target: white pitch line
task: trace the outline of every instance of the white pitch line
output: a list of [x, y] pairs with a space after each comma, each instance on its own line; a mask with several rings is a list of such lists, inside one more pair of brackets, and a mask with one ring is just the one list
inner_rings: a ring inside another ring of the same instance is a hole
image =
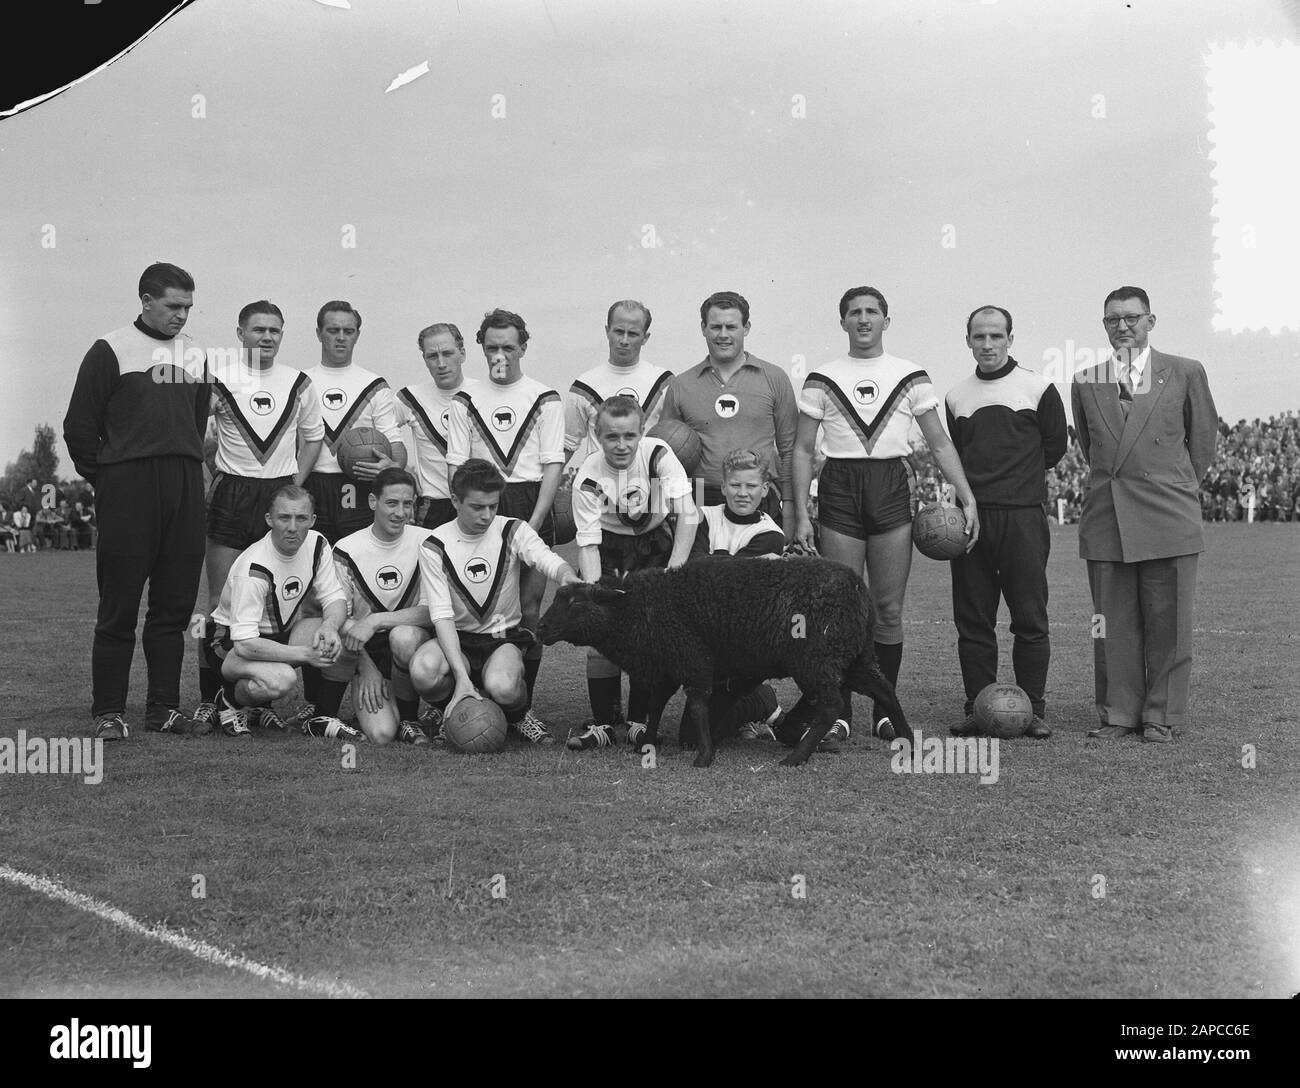
[[370, 996], [366, 992], [348, 984], [297, 976], [281, 968], [259, 963], [241, 954], [232, 953], [159, 924], [146, 924], [110, 904], [75, 891], [53, 879], [28, 873], [0, 864], [0, 878], [97, 916], [129, 932], [155, 940], [188, 953], [208, 963], [244, 971], [261, 979], [299, 990], [324, 994], [331, 997], [364, 998]]

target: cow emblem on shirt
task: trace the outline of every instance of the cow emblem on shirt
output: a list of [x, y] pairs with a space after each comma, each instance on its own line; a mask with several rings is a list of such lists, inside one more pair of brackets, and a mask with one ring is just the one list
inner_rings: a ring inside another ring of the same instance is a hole
[[259, 391], [252, 394], [250, 398], [250, 407], [255, 414], [262, 416], [271, 414], [275, 407], [275, 400], [271, 393], [264, 391]]
[[389, 591], [396, 589], [402, 584], [403, 576], [399, 569], [392, 565], [388, 565], [379, 569], [376, 573], [375, 578], [376, 582], [381, 589]]
[[445, 409], [440, 416], [440, 426], [444, 434], [448, 433], [449, 427], [450, 409]]
[[303, 584], [301, 579], [296, 576], [290, 576], [283, 584], [281, 592], [281, 596], [286, 600], [292, 600], [299, 596], [303, 590]]
[[636, 526], [643, 522], [649, 512], [648, 496], [645, 490], [638, 484], [633, 483], [625, 489], [619, 501], [619, 515], [622, 522], [630, 526]]
[[878, 399], [879, 389], [875, 381], [867, 378], [856, 383], [853, 390], [855, 400], [861, 405], [871, 405]]
[[492, 563], [484, 557], [476, 555], [467, 561], [464, 567], [464, 574], [468, 581], [475, 584], [480, 584], [488, 580], [492, 572]]
[[492, 426], [499, 431], [507, 431], [513, 428], [515, 421], [515, 412], [508, 406], [501, 406], [493, 409], [491, 415]]
[[715, 400], [715, 412], [720, 418], [729, 419], [737, 414], [739, 407], [738, 399], [734, 394], [724, 393]]
[[324, 391], [321, 397], [322, 402], [327, 409], [336, 410], [343, 408], [347, 401], [347, 395], [341, 388], [333, 387]]

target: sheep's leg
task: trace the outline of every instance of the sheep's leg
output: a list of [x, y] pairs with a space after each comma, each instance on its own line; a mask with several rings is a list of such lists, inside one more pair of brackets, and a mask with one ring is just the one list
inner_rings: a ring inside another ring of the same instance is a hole
[[850, 668], [848, 682], [854, 691], [871, 696], [890, 719], [894, 727], [895, 736], [912, 742], [914, 737], [897, 697], [895, 685], [882, 673], [875, 659], [864, 654], [859, 656]]
[[638, 754], [650, 745], [659, 747], [659, 727], [665, 706], [675, 693], [679, 685], [672, 682], [658, 683], [651, 686], [646, 723], [647, 729], [637, 747]]
[[710, 766], [714, 760], [715, 750], [708, 715], [708, 707], [712, 686], [710, 678], [701, 682], [691, 681], [686, 685], [687, 703], [683, 721], [685, 726], [694, 731], [698, 748], [693, 765], [700, 768]]
[[796, 743], [792, 752], [780, 763], [784, 766], [797, 766], [806, 762], [829, 731], [841, 707], [841, 703], [838, 693], [832, 689], [830, 694], [820, 694], [814, 702], [815, 714], [805, 735]]

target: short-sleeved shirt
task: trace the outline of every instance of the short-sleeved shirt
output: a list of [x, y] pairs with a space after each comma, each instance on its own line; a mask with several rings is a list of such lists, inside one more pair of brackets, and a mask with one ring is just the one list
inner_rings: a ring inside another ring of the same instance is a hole
[[911, 453], [909, 435], [914, 418], [938, 407], [938, 398], [927, 372], [908, 361], [886, 353], [874, 359], [838, 358], [820, 367], [805, 378], [797, 405], [800, 412], [821, 422], [823, 429], [823, 449], [828, 459], [884, 459], [906, 457]]
[[798, 414], [794, 392], [788, 375], [778, 367], [747, 352], [745, 360], [726, 383], [709, 358], [671, 379], [659, 420], [681, 420], [700, 436], [702, 452], [696, 475], [703, 478], [710, 493], [720, 490], [722, 462], [730, 451], [742, 448], [756, 449], [772, 457], [778, 469], [782, 498], [793, 496], [791, 469]]
[[428, 606], [431, 620], [452, 619], [458, 631], [498, 635], [519, 625], [522, 618], [519, 590], [520, 562], [542, 571], [554, 581], [566, 565], [563, 559], [550, 550], [527, 522], [498, 515], [483, 534], [474, 537], [462, 532], [456, 520], [432, 530], [423, 543], [419, 555], [423, 601]]
[[308, 530], [305, 540], [293, 557], [286, 557], [275, 548], [269, 532], [237, 557], [228, 575], [218, 604], [212, 615], [215, 622], [228, 628], [233, 642], [261, 636], [278, 636], [287, 633], [301, 616], [303, 603], [312, 598], [321, 609], [336, 601], [344, 601], [345, 593], [337, 577], [332, 551], [324, 536], [314, 530]]
[[446, 458], [452, 405], [454, 395], [462, 389], [472, 392], [481, 384], [477, 379], [466, 379], [457, 390], [443, 391], [432, 380], [402, 388], [396, 397], [396, 416], [399, 426], [410, 426], [416, 455], [416, 467], [421, 496], [429, 498], [450, 499]]
[[419, 563], [420, 548], [431, 530], [409, 524], [395, 541], [381, 541], [368, 526], [339, 540], [333, 550], [339, 580], [347, 595], [350, 616], [361, 618], [376, 612], [393, 612], [419, 606], [422, 596]]
[[397, 422], [392, 391], [384, 378], [355, 364], [339, 367], [329, 367], [319, 364], [305, 372], [312, 381], [319, 397], [325, 433], [325, 439], [313, 471], [338, 475], [341, 471], [335, 453], [344, 432], [355, 427], [370, 427], [381, 432], [394, 446], [403, 440]]
[[630, 536], [644, 535], [658, 529], [668, 515], [670, 502], [691, 495], [691, 485], [681, 464], [668, 444], [657, 438], [642, 437], [631, 465], [625, 470], [610, 468], [602, 450], [587, 457], [574, 479], [572, 509], [578, 545], [599, 545], [604, 532]]
[[638, 402], [643, 411], [643, 430], [647, 431], [657, 423], [668, 384], [673, 375], [669, 370], [639, 360], [633, 367], [619, 367], [607, 362], [585, 372], [574, 380], [565, 399], [565, 448], [576, 450], [569, 463], [574, 468], [580, 467], [591, 454], [600, 450], [595, 431], [595, 422], [600, 405], [607, 399], [617, 395], [629, 396]]
[[255, 368], [242, 361], [230, 361], [214, 365], [211, 412], [216, 422], [217, 446], [214, 465], [219, 472], [257, 479], [274, 479], [292, 475], [298, 470], [297, 454], [298, 442], [320, 441], [325, 434], [318, 392], [307, 374], [290, 367], [273, 363], [269, 368]]
[[461, 389], [454, 395], [450, 417], [446, 460], [453, 470], [471, 458], [481, 458], [494, 464], [509, 483], [540, 482], [546, 464], [564, 463], [564, 427], [563, 408], [558, 392], [524, 374], [508, 386], [485, 381], [472, 390]]

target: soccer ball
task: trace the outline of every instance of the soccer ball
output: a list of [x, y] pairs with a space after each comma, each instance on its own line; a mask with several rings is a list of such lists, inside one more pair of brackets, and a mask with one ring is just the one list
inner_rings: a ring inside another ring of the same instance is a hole
[[986, 734], [1006, 740], [1023, 736], [1033, 721], [1034, 715], [1031, 700], [1024, 690], [1015, 685], [995, 683], [987, 686], [977, 696], [974, 702], [974, 713]]
[[498, 705], [485, 697], [478, 700], [466, 696], [447, 713], [444, 720], [443, 731], [447, 742], [453, 749], [468, 754], [476, 754], [500, 751], [504, 747], [507, 729], [505, 716]]
[[552, 507], [552, 515], [556, 545], [568, 544], [576, 538], [576, 526], [572, 512], [572, 483], [562, 483], [555, 496]]
[[388, 439], [378, 430], [368, 427], [355, 427], [344, 432], [335, 451], [335, 455], [343, 472], [354, 479], [354, 465], [360, 461], [373, 461], [380, 457], [391, 458], [392, 449]]
[[954, 506], [936, 503], [924, 507], [918, 512], [913, 522], [912, 535], [915, 546], [923, 555], [936, 560], [951, 560], [963, 554], [969, 541], [965, 531], [965, 518], [960, 509]]
[[701, 441], [696, 431], [681, 421], [672, 420], [659, 422], [647, 432], [648, 436], [660, 439], [668, 444], [689, 476], [698, 469], [702, 451]]

